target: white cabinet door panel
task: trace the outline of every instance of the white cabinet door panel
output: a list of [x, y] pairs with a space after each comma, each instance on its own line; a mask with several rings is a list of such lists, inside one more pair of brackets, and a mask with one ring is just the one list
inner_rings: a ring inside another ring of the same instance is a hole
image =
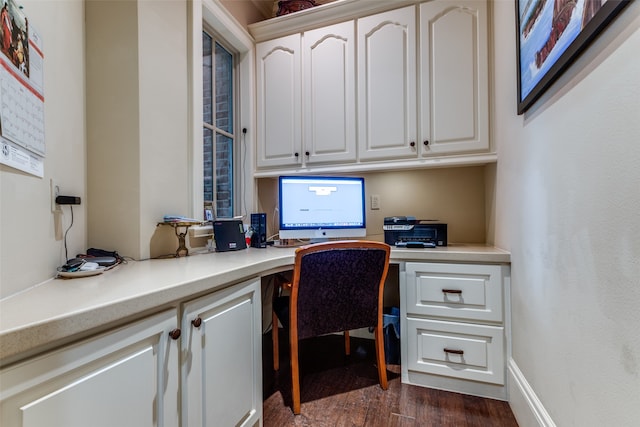
[[420, 123], [423, 155], [433, 155], [466, 151], [487, 150], [489, 146], [488, 123], [489, 106], [488, 97], [487, 5], [485, 1], [435, 1], [420, 4], [420, 58], [421, 118]]
[[1, 371], [0, 379], [2, 383], [0, 424], [8, 426], [35, 427], [63, 426], [68, 427], [130, 427], [177, 426], [179, 421], [178, 408], [178, 342], [169, 337], [169, 332], [177, 327], [177, 314], [174, 309], [117, 330], [61, 349]]
[[[252, 426], [262, 417], [261, 343], [261, 318], [260, 281], [256, 280], [219, 291], [184, 305], [183, 326], [185, 333], [183, 341], [183, 353], [185, 357], [182, 368], [183, 376], [183, 424], [191, 427]], [[198, 318], [201, 322], [196, 328], [191, 322]]]
[[301, 79], [300, 34], [295, 34], [279, 39], [261, 43], [256, 46], [257, 110], [258, 114], [257, 119], [258, 134], [257, 167], [265, 167], [287, 165], [295, 165], [301, 162], [301, 146], [302, 142], [301, 119]]
[[309, 164], [340, 161], [356, 161], [355, 71], [355, 33], [353, 20], [346, 22], [303, 33], [304, 62], [303, 67], [304, 131], [305, 137], [304, 142], [305, 162]]
[[408, 7], [358, 19], [358, 99], [359, 117], [358, 124], [359, 158], [363, 160], [388, 159], [410, 157], [416, 157], [416, 92], [415, 7]]
[[[71, 426], [126, 426], [154, 426], [153, 410], [140, 411], [138, 407], [140, 402], [154, 402], [155, 390], [147, 385], [155, 383], [154, 360], [153, 350], [148, 347], [135, 354], [104, 367], [102, 372], [92, 372], [73, 381], [37, 400], [22, 407], [23, 421], [21, 426], [32, 427], [58, 425]], [[117, 409], [111, 406], [114, 395], [120, 403]]]

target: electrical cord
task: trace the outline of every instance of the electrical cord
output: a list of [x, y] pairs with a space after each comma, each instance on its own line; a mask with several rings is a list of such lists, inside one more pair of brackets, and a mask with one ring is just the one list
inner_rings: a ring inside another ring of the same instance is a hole
[[274, 206], [272, 218], [272, 230], [278, 230], [278, 231], [274, 236], [274, 237], [279, 235], [279, 224], [278, 220], [279, 218], [279, 209], [276, 202], [276, 206]]
[[67, 235], [69, 231], [73, 225], [74, 221], [74, 216], [73, 207], [74, 206], [70, 205], [71, 215], [71, 222], [69, 226], [65, 232], [64, 237], [65, 257], [65, 262], [69, 259], [68, 255], [67, 240]]
[[247, 217], [246, 184], [245, 174], [246, 172], [246, 160], [247, 156], [246, 154], [247, 150], [246, 145], [246, 139], [247, 129], [245, 126], [242, 130], [242, 141], [240, 153], [241, 157], [241, 163], [242, 163], [240, 179], [241, 179], [241, 185], [242, 203], [241, 210], [243, 219]]

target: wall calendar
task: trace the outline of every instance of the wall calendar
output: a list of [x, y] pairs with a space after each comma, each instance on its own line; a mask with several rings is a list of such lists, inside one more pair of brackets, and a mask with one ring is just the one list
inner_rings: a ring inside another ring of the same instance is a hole
[[0, 13], [0, 162], [17, 169], [42, 177], [43, 173], [43, 160], [45, 153], [43, 70], [44, 57], [40, 35], [33, 29], [24, 13], [14, 0], [0, 0], [2, 7]]

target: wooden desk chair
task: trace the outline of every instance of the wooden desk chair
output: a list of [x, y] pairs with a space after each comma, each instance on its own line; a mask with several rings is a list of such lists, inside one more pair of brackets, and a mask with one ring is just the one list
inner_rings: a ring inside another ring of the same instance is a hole
[[278, 319], [289, 332], [291, 363], [293, 407], [294, 414], [300, 414], [300, 394], [298, 352], [298, 340], [338, 332], [345, 332], [345, 353], [350, 354], [348, 330], [374, 326], [374, 332], [379, 381], [382, 389], [387, 390], [387, 378], [384, 349], [383, 326], [383, 295], [384, 285], [389, 265], [390, 247], [383, 243], [368, 241], [336, 241], [305, 246], [296, 249], [292, 281], [284, 285], [290, 289], [290, 296], [279, 296], [278, 285], [274, 288], [272, 340], [273, 338], [274, 370], [279, 370], [278, 335]]

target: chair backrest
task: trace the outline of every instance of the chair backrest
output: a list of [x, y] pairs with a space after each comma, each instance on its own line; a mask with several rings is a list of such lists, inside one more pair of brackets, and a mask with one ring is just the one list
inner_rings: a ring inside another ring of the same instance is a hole
[[385, 280], [388, 272], [390, 248], [387, 244], [369, 241], [337, 241], [309, 245], [296, 249], [291, 295], [290, 327], [297, 329], [298, 340], [320, 335], [365, 327], [375, 327], [382, 318], [382, 300]]

